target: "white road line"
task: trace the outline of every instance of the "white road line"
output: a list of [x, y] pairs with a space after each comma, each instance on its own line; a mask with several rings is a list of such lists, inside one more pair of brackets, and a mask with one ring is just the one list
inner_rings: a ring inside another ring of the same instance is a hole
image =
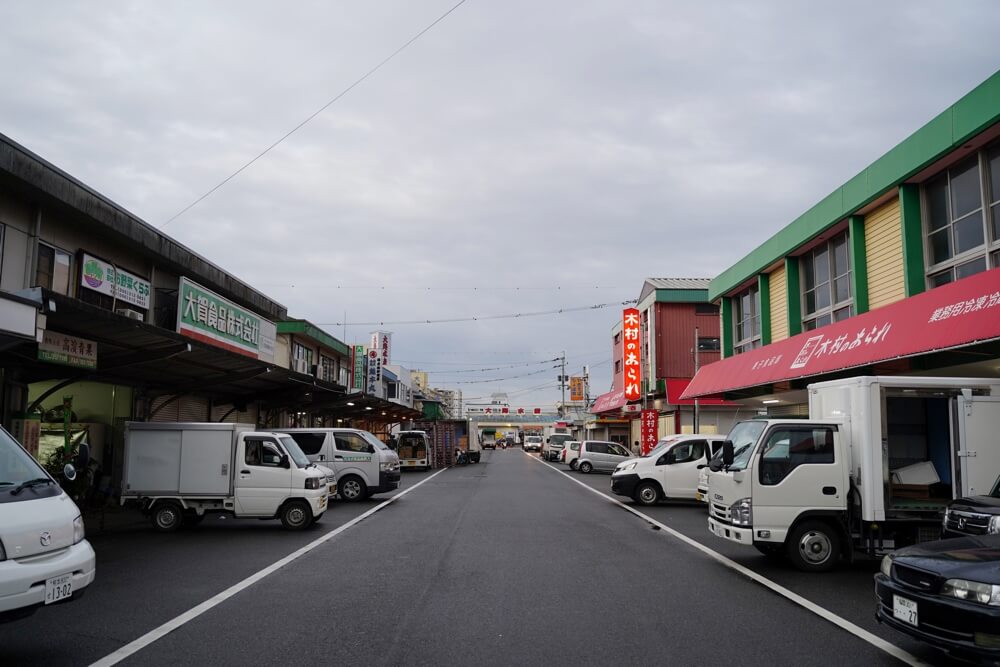
[[736, 562], [626, 504], [574, 478], [565, 472], [534, 457], [529, 457], [534, 459], [586, 489], [614, 503], [717, 561], [723, 565], [770, 589], [798, 605], [841, 628], [894, 657], [910, 665], [923, 666], [928, 664], [901, 648], [887, 641], [756, 572]]
[[134, 654], [261, 580], [374, 514], [443, 472], [446, 468], [433, 474], [346, 523], [306, 545], [185, 612], [179, 615], [92, 664], [91, 667], [109, 667]]

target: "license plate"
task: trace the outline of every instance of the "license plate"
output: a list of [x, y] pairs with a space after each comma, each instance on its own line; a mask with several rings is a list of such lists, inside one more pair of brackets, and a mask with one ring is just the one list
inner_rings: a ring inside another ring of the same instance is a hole
[[893, 595], [893, 613], [895, 618], [913, 626], [918, 626], [918, 612], [917, 603], [908, 599], [901, 597], [897, 595]]
[[67, 574], [48, 579], [45, 583], [45, 597], [44, 604], [51, 604], [72, 596], [72, 574]]

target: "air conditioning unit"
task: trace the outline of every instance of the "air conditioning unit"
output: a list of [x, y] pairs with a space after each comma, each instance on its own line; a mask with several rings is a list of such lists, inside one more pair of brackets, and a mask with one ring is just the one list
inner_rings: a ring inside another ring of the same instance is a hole
[[138, 311], [126, 308], [121, 308], [114, 311], [119, 315], [142, 322], [144, 319], [144, 315]]
[[299, 373], [308, 374], [309, 372], [309, 365], [306, 359], [293, 359], [293, 370]]

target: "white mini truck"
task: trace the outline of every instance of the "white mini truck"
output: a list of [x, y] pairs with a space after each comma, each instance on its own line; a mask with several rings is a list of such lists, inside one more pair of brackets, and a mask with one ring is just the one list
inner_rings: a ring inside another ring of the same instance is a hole
[[[79, 509], [56, 482], [7, 431], [0, 428], [0, 622], [28, 616], [45, 605], [79, 598], [95, 578], [95, 553], [84, 537], [84, 525]], [[76, 473], [72, 466], [67, 466], [65, 476], [72, 481]]]
[[280, 519], [285, 528], [295, 530], [306, 528], [320, 518], [328, 506], [328, 497], [336, 492], [335, 479], [331, 471], [311, 463], [292, 438], [283, 432], [255, 432], [253, 425], [216, 423], [151, 423], [129, 422], [126, 427], [122, 504], [137, 501], [150, 517], [155, 529], [166, 532], [176, 530], [183, 524], [197, 524], [208, 513], [223, 513], [238, 518]]
[[907, 545], [939, 539], [944, 508], [953, 498], [988, 493], [1000, 467], [1000, 380], [979, 378], [868, 376], [817, 383], [809, 386], [809, 418], [752, 420], [736, 423], [723, 446], [722, 468], [711, 472], [708, 479], [709, 530], [718, 537], [756, 548], [766, 555], [787, 555], [803, 571], [831, 570], [842, 556], [850, 558], [858, 551], [875, 557]]

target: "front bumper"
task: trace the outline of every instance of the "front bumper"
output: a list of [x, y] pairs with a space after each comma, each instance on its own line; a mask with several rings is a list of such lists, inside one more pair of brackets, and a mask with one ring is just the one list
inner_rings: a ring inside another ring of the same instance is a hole
[[65, 574], [72, 574], [72, 589], [75, 597], [76, 592], [81, 591], [94, 580], [96, 569], [94, 552], [88, 541], [84, 540], [55, 553], [23, 559], [27, 562], [10, 559], [0, 562], [0, 617], [6, 612], [44, 604], [45, 594], [45, 580]]
[[752, 545], [754, 540], [752, 527], [738, 527], [723, 523], [711, 517], [708, 519], [709, 527], [709, 531], [718, 537], [729, 540], [736, 543], [748, 545]]
[[311, 511], [314, 518], [318, 518], [326, 511], [329, 506], [329, 489], [325, 488], [322, 493], [308, 496], [306, 499], [310, 506]]
[[620, 475], [612, 475], [611, 484], [612, 492], [618, 495], [629, 497], [633, 497], [635, 490], [641, 480], [637, 474], [622, 474]]
[[707, 487], [703, 487], [699, 486], [696, 490], [695, 499], [700, 502], [708, 504], [708, 491]]
[[379, 484], [377, 488], [371, 492], [375, 493], [381, 493], [391, 491], [399, 488], [401, 476], [399, 470], [391, 472], [380, 471], [379, 476]]
[[[875, 577], [876, 607], [876, 620], [889, 626], [898, 631], [955, 655], [1000, 660], [1000, 608], [952, 599], [916, 590], [879, 573]], [[914, 626], [894, 617], [894, 594], [916, 603], [918, 625]]]

